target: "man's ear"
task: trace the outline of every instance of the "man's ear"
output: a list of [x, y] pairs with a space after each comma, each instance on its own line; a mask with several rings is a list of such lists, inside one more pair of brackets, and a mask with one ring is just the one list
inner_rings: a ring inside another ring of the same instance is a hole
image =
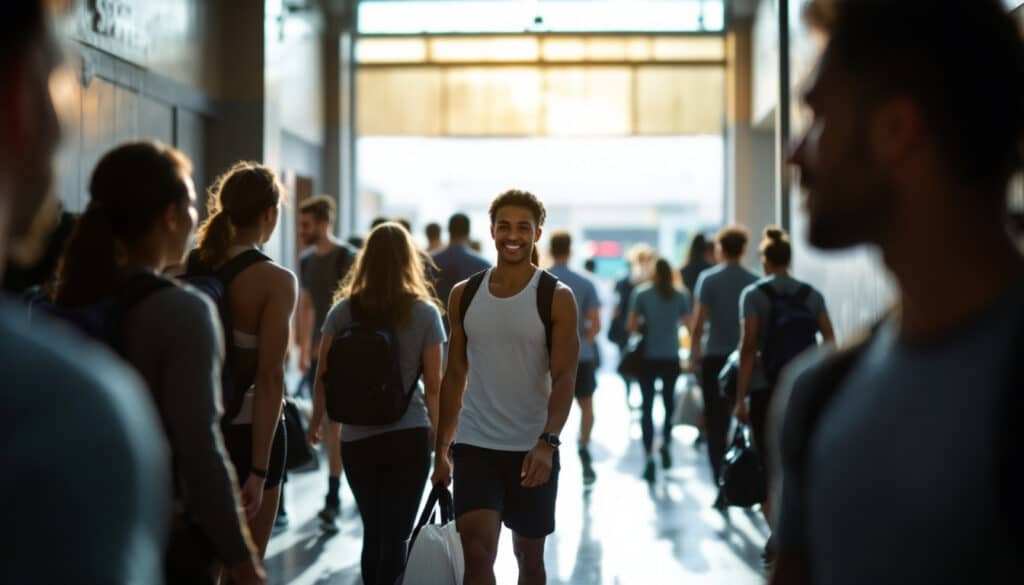
[[897, 96], [879, 104], [872, 115], [869, 123], [868, 134], [872, 151], [883, 161], [889, 163], [899, 163], [921, 141], [925, 126], [922, 111], [918, 103], [909, 97]]
[[177, 231], [179, 222], [180, 222], [179, 217], [180, 211], [175, 204], [172, 204], [167, 206], [163, 214], [163, 222], [165, 227], [169, 232], [173, 233]]

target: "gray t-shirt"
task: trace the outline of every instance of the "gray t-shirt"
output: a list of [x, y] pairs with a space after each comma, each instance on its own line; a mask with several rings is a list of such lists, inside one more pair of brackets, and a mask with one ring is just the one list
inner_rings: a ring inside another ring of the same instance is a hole
[[27, 321], [25, 308], [0, 301], [0, 400], [4, 404], [0, 411], [0, 499], [9, 503], [4, 512], [4, 528], [8, 533], [3, 550], [3, 581], [13, 583], [100, 583], [120, 585], [162, 583], [165, 532], [170, 511], [169, 459], [159, 422], [141, 379], [107, 352], [85, 341], [65, 327], [50, 323], [42, 317]]
[[[780, 546], [801, 541], [807, 544], [812, 582], [834, 584], [896, 583], [920, 585], [1017, 582], [1021, 575], [1019, 518], [1009, 527], [1009, 506], [1001, 492], [1000, 453], [1017, 453], [1017, 447], [996, 440], [1005, 423], [1003, 415], [1006, 393], [1020, 391], [1020, 380], [1010, 382], [1010, 372], [1021, 368], [1009, 362], [1020, 350], [1011, 346], [1022, 328], [1024, 282], [978, 318], [940, 339], [923, 344], [900, 341], [891, 323], [883, 325], [823, 414], [810, 447], [805, 498], [787, 498], [784, 484], [779, 531]], [[806, 512], [806, 522], [796, 522], [801, 506]]]
[[583, 335], [589, 329], [590, 324], [586, 317], [589, 312], [600, 307], [600, 302], [596, 288], [589, 278], [570, 269], [564, 265], [555, 265], [549, 271], [571, 289], [576, 300], [579, 312], [578, 321], [579, 334], [581, 342], [579, 356], [579, 362], [590, 363], [596, 361], [596, 351], [595, 344], [586, 342]]
[[644, 328], [644, 357], [653, 360], [670, 360], [674, 361], [679, 359], [679, 330], [682, 318], [690, 314], [691, 310], [687, 295], [675, 289], [669, 298], [663, 298], [653, 285], [644, 285], [634, 289], [630, 304], [630, 313], [636, 313]]
[[704, 350], [704, 356], [726, 357], [738, 348], [740, 336], [739, 309], [739, 300], [744, 289], [758, 280], [759, 276], [739, 265], [722, 264], [706, 270], [700, 274], [696, 287], [695, 300], [706, 308], [705, 317], [705, 326], [707, 334]]
[[[758, 318], [758, 348], [760, 352], [764, 350], [769, 332], [769, 323], [771, 319], [771, 300], [759, 287], [767, 282], [778, 293], [782, 295], [794, 295], [805, 283], [786, 275], [773, 275], [758, 281], [743, 290], [740, 299], [741, 320], [753, 317]], [[826, 305], [823, 295], [817, 290], [811, 287], [805, 303], [810, 313], [816, 317], [820, 317], [827, 312]], [[751, 381], [751, 389], [765, 388], [770, 384], [759, 362], [757, 362]]]
[[[410, 387], [421, 368], [423, 350], [430, 345], [441, 344], [447, 341], [439, 309], [432, 303], [420, 300], [414, 305], [409, 322], [396, 327], [400, 356], [400, 366], [403, 382], [406, 388]], [[423, 385], [421, 380], [405, 414], [398, 422], [391, 425], [376, 426], [342, 425], [342, 442], [350, 442], [364, 439], [389, 432], [414, 428], [431, 427], [423, 392]], [[322, 333], [334, 337], [352, 320], [350, 306], [348, 300], [342, 300], [330, 310], [322, 329]]]
[[338, 245], [333, 248], [331, 252], [326, 255], [318, 255], [316, 248], [311, 248], [305, 251], [300, 257], [300, 266], [299, 275], [301, 288], [309, 292], [314, 311], [314, 322], [311, 334], [313, 341], [317, 338], [319, 332], [325, 321], [333, 301], [333, 295], [350, 268], [355, 258], [355, 251], [346, 245]]
[[129, 312], [124, 323], [126, 357], [143, 376], [155, 400], [174, 458], [176, 479], [182, 489], [182, 498], [187, 510], [210, 540], [220, 560], [231, 566], [249, 558], [250, 550], [236, 486], [237, 478], [226, 451], [220, 427], [221, 415], [221, 367], [224, 353], [222, 333], [215, 305], [196, 290], [186, 286], [166, 289], [155, 293]]

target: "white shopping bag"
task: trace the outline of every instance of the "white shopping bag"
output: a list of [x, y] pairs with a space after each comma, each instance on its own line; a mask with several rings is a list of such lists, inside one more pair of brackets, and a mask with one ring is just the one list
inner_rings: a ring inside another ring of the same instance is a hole
[[690, 384], [688, 389], [677, 403], [672, 423], [676, 426], [698, 426], [700, 417], [703, 415], [704, 405], [703, 395], [701, 387], [694, 384]]
[[[461, 541], [454, 520], [451, 494], [444, 486], [438, 485], [433, 489], [414, 533], [404, 574], [402, 585], [462, 585], [465, 567]], [[433, 509], [440, 504], [440, 524], [432, 522]]]

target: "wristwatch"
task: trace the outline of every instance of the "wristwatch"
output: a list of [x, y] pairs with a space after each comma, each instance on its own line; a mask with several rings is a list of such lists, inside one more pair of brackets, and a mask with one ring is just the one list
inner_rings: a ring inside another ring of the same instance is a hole
[[560, 438], [557, 434], [553, 433], [544, 433], [540, 435], [539, 439], [545, 442], [550, 446], [556, 450], [561, 444]]

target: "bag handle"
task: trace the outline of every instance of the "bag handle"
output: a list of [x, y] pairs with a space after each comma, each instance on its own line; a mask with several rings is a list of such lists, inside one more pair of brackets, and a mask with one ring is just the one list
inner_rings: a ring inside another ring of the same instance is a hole
[[[431, 523], [434, 510], [440, 503], [441, 519], [441, 523], [446, 524], [454, 521], [454, 511], [452, 495], [445, 485], [439, 483], [433, 487], [427, 501], [409, 541], [410, 544], [416, 541], [418, 535], [422, 528]], [[410, 545], [409, 550], [413, 550]]]
[[447, 487], [442, 484], [438, 484], [433, 487], [425, 506], [420, 516], [416, 531], [430, 523], [432, 515], [436, 507], [440, 504], [441, 518], [442, 523], [446, 523], [454, 520], [453, 503], [452, 496]]

